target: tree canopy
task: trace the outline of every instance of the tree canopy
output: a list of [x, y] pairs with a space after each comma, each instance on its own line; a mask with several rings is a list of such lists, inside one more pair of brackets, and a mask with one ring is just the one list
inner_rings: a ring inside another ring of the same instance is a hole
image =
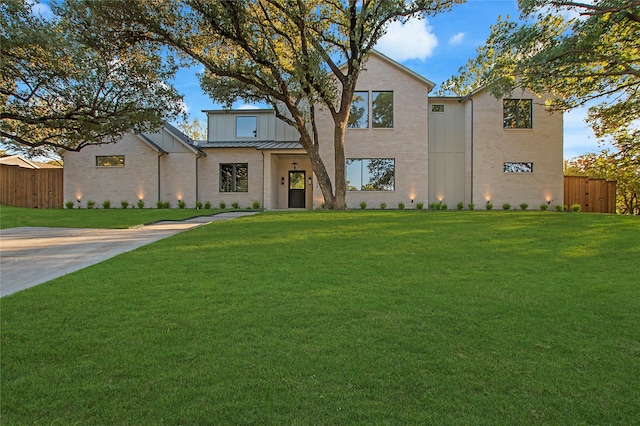
[[[389, 22], [439, 13], [464, 0], [352, 0], [340, 1], [300, 0], [261, 0], [245, 1], [175, 0], [155, 1], [139, 0], [96, 2], [85, 0], [68, 0], [68, 9], [73, 12], [73, 21], [79, 25], [99, 29], [108, 29], [130, 44], [151, 43], [167, 46], [181, 57], [203, 65], [206, 70], [200, 75], [202, 89], [214, 100], [228, 106], [237, 99], [268, 104], [274, 108], [276, 116], [299, 131], [301, 144], [307, 153], [327, 208], [344, 209], [346, 193], [344, 139], [353, 95], [359, 75], [370, 52], [383, 34]], [[319, 130], [316, 124], [317, 105], [329, 111], [334, 123], [332, 133], [334, 157], [322, 159], [319, 148]], [[326, 161], [333, 161], [335, 190], [326, 168]]]
[[33, 155], [42, 154], [57, 147], [77, 151], [87, 145], [117, 141], [124, 133], [145, 131], [158, 128], [164, 121], [181, 113], [183, 108], [181, 96], [165, 81], [174, 74], [175, 68], [146, 46], [121, 43], [107, 33], [99, 35], [92, 28], [73, 25], [54, 7], [57, 16], [47, 19], [32, 13], [33, 2], [26, 0], [4, 0], [0, 5], [0, 120], [0, 141], [13, 150]]
[[480, 87], [487, 86], [497, 95], [507, 94], [517, 87], [527, 88], [535, 93], [551, 92], [557, 97], [547, 100], [549, 107], [566, 110], [587, 104], [591, 105], [588, 120], [598, 137], [612, 135], [616, 142], [625, 141], [636, 146], [640, 144], [640, 6], [640, 0], [596, 0], [589, 2], [554, 0], [519, 0], [523, 23], [500, 19], [492, 28], [491, 33], [485, 44], [478, 49], [478, 55], [461, 68], [459, 73], [443, 84], [441, 92], [464, 95]]

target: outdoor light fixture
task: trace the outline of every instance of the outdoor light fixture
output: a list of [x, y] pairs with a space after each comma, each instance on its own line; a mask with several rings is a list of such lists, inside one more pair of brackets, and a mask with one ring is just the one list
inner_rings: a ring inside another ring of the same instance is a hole
[[308, 184], [311, 185], [312, 185], [312, 179], [310, 176], [308, 179]]
[[292, 165], [292, 170], [297, 170], [298, 164], [298, 163], [294, 161], [291, 165]]
[[78, 198], [77, 201], [79, 203], [81, 203], [81, 199]]
[[281, 179], [281, 185], [284, 185], [285, 183], [285, 179], [283, 176]]
[[411, 203], [414, 203], [414, 199], [412, 197], [411, 199]]

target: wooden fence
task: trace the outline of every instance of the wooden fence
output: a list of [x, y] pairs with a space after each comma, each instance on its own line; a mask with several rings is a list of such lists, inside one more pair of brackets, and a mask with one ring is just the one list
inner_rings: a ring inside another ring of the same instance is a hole
[[564, 205], [569, 208], [576, 204], [580, 204], [582, 212], [611, 213], [616, 213], [616, 182], [603, 179], [594, 179], [586, 177], [570, 176], [564, 176]]
[[0, 164], [0, 204], [19, 207], [38, 208], [63, 208], [63, 168], [43, 169], [28, 169], [13, 165], [8, 165]]

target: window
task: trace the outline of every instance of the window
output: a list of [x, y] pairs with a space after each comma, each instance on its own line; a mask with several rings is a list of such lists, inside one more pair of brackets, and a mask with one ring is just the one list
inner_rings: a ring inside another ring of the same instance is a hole
[[95, 162], [96, 166], [103, 167], [124, 167], [125, 163], [125, 155], [113, 155], [111, 156], [95, 156]]
[[505, 129], [526, 128], [532, 128], [532, 99], [503, 99], [503, 121]]
[[346, 163], [347, 173], [347, 189], [351, 191], [393, 191], [395, 182], [395, 159], [347, 159]]
[[236, 138], [257, 138], [257, 116], [237, 116], [236, 119]]
[[504, 173], [533, 173], [533, 162], [505, 162], [503, 168]]
[[393, 92], [387, 91], [377, 92], [375, 90], [372, 94], [372, 128], [393, 128]]
[[369, 109], [368, 92], [354, 92], [353, 100], [351, 105], [348, 123], [349, 128], [369, 128]]
[[436, 104], [438, 105], [432, 105], [431, 111], [434, 112], [443, 113], [444, 111], [444, 105]]
[[237, 164], [220, 164], [220, 192], [248, 192], [248, 163], [239, 163]]

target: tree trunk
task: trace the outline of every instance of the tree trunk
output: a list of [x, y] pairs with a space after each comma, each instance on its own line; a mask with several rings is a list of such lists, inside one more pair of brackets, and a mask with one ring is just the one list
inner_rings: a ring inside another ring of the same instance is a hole
[[346, 206], [346, 163], [344, 143], [346, 120], [342, 120], [341, 122], [336, 123], [334, 130], [334, 151], [335, 173], [335, 210], [345, 210]]

